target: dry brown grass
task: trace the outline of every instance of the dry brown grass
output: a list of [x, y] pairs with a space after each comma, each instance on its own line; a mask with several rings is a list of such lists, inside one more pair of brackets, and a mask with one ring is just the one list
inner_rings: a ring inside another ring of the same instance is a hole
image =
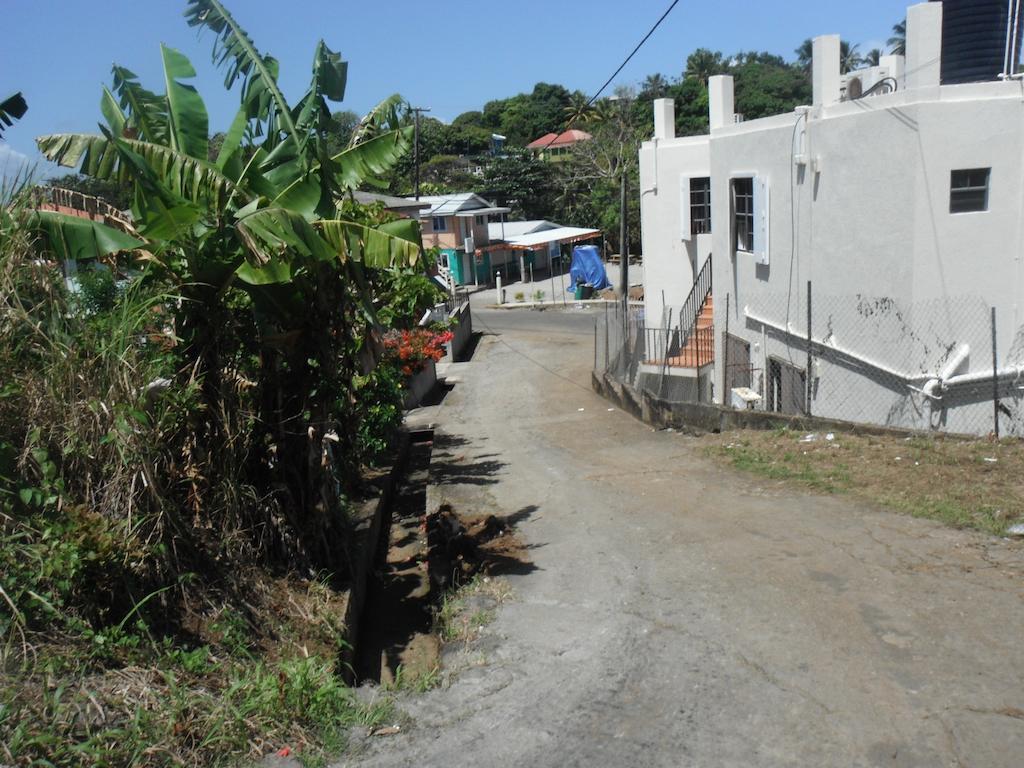
[[783, 483], [791, 483], [827, 493], [844, 493], [912, 515], [934, 519], [956, 527], [971, 528], [999, 535], [1010, 525], [1024, 519], [1024, 442], [1014, 439], [999, 440], [858, 435], [836, 432], [830, 441], [825, 432], [817, 433], [814, 440], [806, 440], [806, 433], [778, 430], [774, 431], [737, 431], [703, 437], [710, 453], [727, 461], [733, 466]]

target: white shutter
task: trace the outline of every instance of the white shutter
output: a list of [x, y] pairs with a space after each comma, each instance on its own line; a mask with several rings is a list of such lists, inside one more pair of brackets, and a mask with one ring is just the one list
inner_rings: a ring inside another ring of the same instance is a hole
[[692, 239], [691, 222], [691, 210], [690, 201], [691, 179], [687, 176], [680, 176], [679, 181], [679, 188], [680, 202], [679, 207], [680, 229], [680, 239], [684, 241], [688, 241]]
[[755, 177], [753, 181], [754, 247], [754, 254], [756, 263], [762, 265], [769, 265], [770, 243], [770, 208], [769, 187], [766, 179], [762, 177]]

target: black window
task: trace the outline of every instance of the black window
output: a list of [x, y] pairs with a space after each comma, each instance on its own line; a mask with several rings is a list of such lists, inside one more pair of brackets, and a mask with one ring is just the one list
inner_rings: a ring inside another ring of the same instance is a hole
[[432, 221], [432, 228], [433, 232], [443, 232], [447, 231], [447, 221], [445, 217], [435, 216]]
[[690, 182], [690, 199], [691, 233], [694, 235], [711, 233], [711, 187], [710, 178], [693, 178]]
[[754, 227], [753, 178], [739, 178], [732, 180], [734, 223], [733, 242], [735, 251], [754, 252]]
[[957, 213], [986, 211], [988, 207], [988, 197], [990, 168], [979, 168], [976, 169], [953, 170], [951, 174], [950, 213]]

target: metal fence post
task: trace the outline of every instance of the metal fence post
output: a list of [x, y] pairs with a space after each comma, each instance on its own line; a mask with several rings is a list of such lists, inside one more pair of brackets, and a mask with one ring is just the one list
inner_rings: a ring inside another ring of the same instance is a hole
[[810, 280], [807, 281], [807, 347], [806, 370], [805, 376], [806, 382], [806, 405], [805, 409], [807, 417], [812, 415], [812, 393], [813, 389], [812, 368], [812, 284]]
[[730, 294], [726, 293], [725, 318], [723, 341], [723, 367], [722, 394], [720, 404], [724, 405], [730, 402], [727, 393], [729, 390], [729, 322], [730, 302]]
[[608, 373], [609, 360], [608, 353], [608, 306], [605, 302], [604, 309], [604, 373]]
[[996, 325], [996, 309], [993, 305], [991, 308], [991, 327], [992, 347], [993, 383], [993, 404], [994, 434], [997, 440], [999, 437], [999, 412], [1000, 406], [998, 392], [998, 365], [997, 348]]

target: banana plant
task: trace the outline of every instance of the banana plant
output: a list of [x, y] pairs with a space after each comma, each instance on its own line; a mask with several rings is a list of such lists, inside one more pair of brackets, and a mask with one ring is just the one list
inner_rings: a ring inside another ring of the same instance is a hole
[[[162, 44], [163, 92], [147, 90], [130, 70], [115, 65], [111, 87], [103, 89], [100, 105], [105, 122], [97, 134], [53, 134], [36, 139], [46, 159], [95, 177], [131, 185], [133, 226], [146, 242], [147, 270], [176, 282], [183, 297], [176, 328], [203, 379], [208, 415], [223, 406], [223, 326], [235, 308], [231, 295], [246, 295], [260, 330], [261, 421], [275, 450], [270, 461], [292, 498], [286, 507], [297, 511], [307, 544], [322, 556], [309, 558], [324, 566], [342, 549], [332, 517], [342, 488], [327, 456], [335, 450], [350, 454], [355, 425], [353, 380], [364, 368], [375, 322], [368, 269], [417, 265], [423, 256], [418, 221], [402, 220], [376, 225], [342, 215], [342, 203], [350, 189], [373, 183], [410, 149], [412, 128], [401, 126], [402, 98], [390, 96], [366, 116], [345, 150], [328, 153], [329, 103], [344, 99], [348, 64], [321, 40], [314, 52], [309, 86], [295, 105], [288, 102], [278, 84], [278, 61], [261, 52], [219, 0], [188, 0], [185, 15], [188, 24], [214, 35], [213, 62], [225, 71], [225, 87], [240, 91], [239, 107], [216, 158], [210, 160], [208, 113], [191, 81], [197, 73], [185, 54]], [[211, 416], [204, 439], [214, 446], [229, 439]], [[301, 414], [306, 427], [296, 429], [295, 414]]]

